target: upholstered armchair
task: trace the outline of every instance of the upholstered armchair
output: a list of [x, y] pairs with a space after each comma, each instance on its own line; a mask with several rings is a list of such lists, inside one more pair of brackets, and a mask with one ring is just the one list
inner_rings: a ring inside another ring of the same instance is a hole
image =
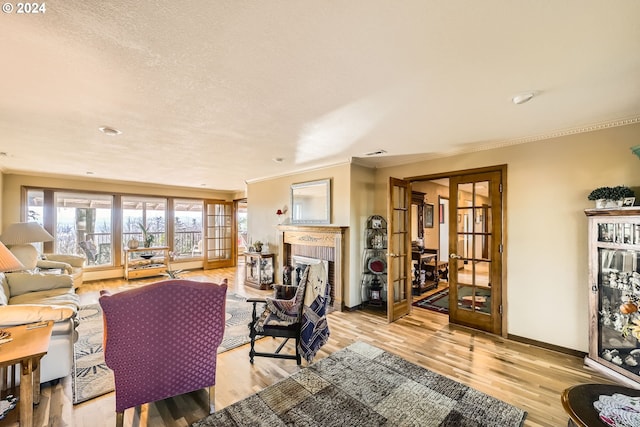
[[46, 273], [50, 270], [55, 269], [55, 270], [60, 269], [62, 273], [72, 276], [74, 289], [76, 289], [83, 284], [83, 269], [85, 262], [85, 257], [79, 255], [65, 254], [57, 254], [49, 253], [41, 255], [41, 259], [37, 260], [36, 265], [39, 271]]
[[227, 284], [226, 278], [221, 284], [183, 280], [168, 280], [154, 283], [140, 288], [111, 295], [103, 291], [99, 301], [104, 313], [104, 351], [106, 365], [114, 371], [117, 421], [117, 426], [123, 426], [125, 409], [205, 388], [209, 388], [209, 411], [213, 413], [215, 397], [217, 350], [222, 341], [225, 327], [225, 308]]
[[84, 256], [61, 254], [49, 254], [41, 255], [32, 243], [53, 241], [53, 236], [40, 225], [35, 222], [22, 222], [9, 225], [0, 236], [0, 240], [6, 245], [17, 259], [22, 263], [23, 267], [20, 271], [27, 271], [32, 273], [41, 272], [52, 275], [51, 271], [58, 270], [62, 274], [67, 274], [72, 276], [74, 289], [78, 287], [82, 284], [82, 279], [83, 267], [85, 260]]

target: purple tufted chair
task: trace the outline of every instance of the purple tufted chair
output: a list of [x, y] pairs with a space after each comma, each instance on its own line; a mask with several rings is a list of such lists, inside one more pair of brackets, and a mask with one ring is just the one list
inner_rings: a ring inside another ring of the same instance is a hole
[[183, 280], [169, 280], [158, 282], [132, 290], [111, 295], [103, 291], [99, 301], [104, 313], [104, 343], [105, 363], [114, 371], [115, 383], [117, 426], [123, 426], [125, 409], [209, 387], [209, 412], [214, 412], [217, 350], [222, 341], [225, 327], [225, 308], [227, 285], [226, 278], [221, 284]]

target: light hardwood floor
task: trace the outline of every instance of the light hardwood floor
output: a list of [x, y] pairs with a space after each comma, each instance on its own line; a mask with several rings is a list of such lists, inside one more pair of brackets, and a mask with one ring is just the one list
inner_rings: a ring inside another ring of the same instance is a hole
[[[574, 384], [595, 382], [608, 383], [613, 382], [584, 366], [582, 359], [564, 354], [504, 339], [481, 332], [448, 324], [448, 316], [415, 307], [411, 314], [392, 324], [387, 324], [386, 319], [378, 315], [364, 311], [334, 312], [329, 315], [331, 334], [328, 344], [324, 346], [317, 357], [322, 358], [358, 340], [364, 341], [521, 408], [528, 412], [524, 426], [566, 426], [567, 418], [560, 401], [561, 391]], [[248, 344], [219, 355], [218, 359], [216, 395], [216, 408], [221, 409], [252, 394], [298, 370], [294, 361], [262, 358], [257, 358], [252, 366], [248, 359]], [[67, 378], [56, 385], [42, 388], [41, 404], [35, 410], [35, 426], [52, 426], [100, 427], [115, 425], [114, 392], [77, 405], [71, 405], [71, 379]], [[146, 405], [125, 411], [125, 426], [186, 426], [206, 415], [205, 392], [197, 392]], [[246, 295], [264, 295], [270, 292], [243, 287], [242, 267], [188, 272], [183, 278], [208, 279], [217, 282], [225, 278], [229, 279], [230, 291]], [[100, 289], [113, 289], [127, 284], [123, 279], [85, 283], [78, 291], [84, 303], [96, 300]], [[260, 341], [259, 345], [275, 348], [275, 341], [267, 338]], [[134, 286], [158, 280], [154, 278], [129, 282]]]

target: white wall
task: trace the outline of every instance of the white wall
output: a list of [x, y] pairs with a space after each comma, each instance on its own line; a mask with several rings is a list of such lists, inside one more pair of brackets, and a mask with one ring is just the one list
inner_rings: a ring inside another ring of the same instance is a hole
[[636, 124], [474, 153], [426, 161], [402, 166], [378, 169], [376, 176], [376, 207], [379, 211], [386, 203], [386, 184], [389, 176], [408, 177], [504, 164], [508, 164], [506, 205], [507, 211], [506, 249], [508, 333], [514, 335], [586, 352], [588, 345], [587, 221], [583, 210], [594, 206], [586, 197], [592, 189], [601, 186], [628, 185], [635, 189], [640, 201], [640, 161], [629, 149], [640, 141], [640, 125]]

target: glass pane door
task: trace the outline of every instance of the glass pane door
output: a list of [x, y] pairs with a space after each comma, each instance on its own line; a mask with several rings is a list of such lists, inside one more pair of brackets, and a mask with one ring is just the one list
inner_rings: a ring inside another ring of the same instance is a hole
[[450, 228], [450, 292], [452, 296], [450, 300], [450, 317], [452, 321], [495, 333], [501, 334], [501, 256], [500, 252], [501, 230], [501, 208], [500, 175], [499, 171], [481, 174], [455, 177], [451, 179], [451, 199], [450, 220], [454, 226]]
[[233, 202], [215, 201], [206, 201], [205, 228], [205, 245], [204, 250], [206, 254], [205, 261], [205, 268], [210, 268], [229, 267], [235, 265], [236, 244], [236, 224], [233, 206]]
[[388, 321], [392, 322], [409, 313], [411, 308], [411, 279], [408, 274], [411, 257], [410, 235], [411, 231], [409, 216], [410, 212], [410, 193], [409, 182], [391, 177], [389, 183], [388, 230], [388, 240], [389, 254], [387, 263], [388, 267], [387, 309]]

